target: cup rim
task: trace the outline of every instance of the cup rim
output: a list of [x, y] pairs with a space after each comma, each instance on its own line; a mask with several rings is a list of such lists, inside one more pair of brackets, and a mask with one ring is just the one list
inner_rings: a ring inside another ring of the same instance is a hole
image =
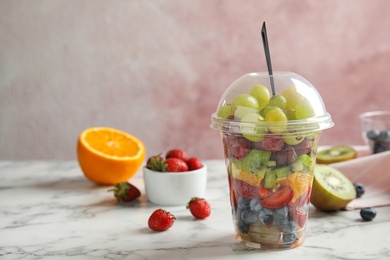
[[174, 175], [178, 176], [187, 175], [195, 174], [199, 174], [199, 172], [207, 171], [207, 165], [203, 164], [202, 168], [200, 168], [195, 170], [183, 172], [164, 172], [156, 171], [149, 169], [145, 166], [143, 166], [143, 172], [149, 174], [156, 174], [170, 176]]
[[298, 120], [291, 120], [283, 122], [244, 122], [236, 121], [218, 117], [217, 112], [214, 112], [211, 117], [212, 124], [209, 126], [213, 129], [218, 130], [221, 132], [254, 134], [259, 129], [266, 129], [271, 127], [276, 128], [285, 128], [287, 125], [287, 131], [280, 133], [273, 133], [268, 131], [263, 135], [281, 135], [279, 134], [288, 135], [301, 134], [324, 130], [333, 127], [334, 123], [329, 113], [319, 116], [306, 119]]
[[360, 114], [359, 116], [362, 120], [367, 119], [369, 119], [373, 117], [380, 116], [390, 116], [390, 111], [384, 110], [378, 110], [376, 111], [371, 111], [365, 112]]

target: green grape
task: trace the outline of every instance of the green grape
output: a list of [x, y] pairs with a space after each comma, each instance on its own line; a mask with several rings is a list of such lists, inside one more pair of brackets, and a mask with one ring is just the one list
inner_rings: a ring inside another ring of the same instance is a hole
[[246, 107], [253, 108], [258, 110], [259, 109], [259, 105], [257, 99], [252, 96], [248, 94], [240, 94], [234, 98], [232, 102], [233, 107], [234, 111], [237, 107], [241, 106]]
[[314, 108], [313, 107], [307, 99], [305, 99], [298, 102], [295, 108], [295, 115], [297, 120], [303, 119], [310, 118], [315, 116]]
[[[249, 140], [255, 142], [257, 142], [262, 141], [266, 133], [266, 128], [258, 125], [252, 124], [254, 125], [247, 125], [241, 126], [241, 131], [243, 136]], [[243, 117], [241, 118], [241, 122], [254, 123], [264, 122], [264, 118], [258, 113], [248, 113]]]
[[295, 109], [292, 109], [287, 108], [283, 109], [283, 110], [286, 115], [289, 121], [290, 120], [296, 120], [295, 113]]
[[314, 132], [310, 132], [305, 134], [306, 138], [310, 140], [315, 140], [315, 139], [320, 133], [320, 131], [316, 131]]
[[224, 118], [228, 118], [228, 117], [233, 115], [234, 114], [232, 108], [233, 107], [229, 104], [224, 104], [224, 105], [220, 107], [218, 113], [218, 117]]
[[272, 106], [267, 106], [261, 110], [260, 113], [264, 118], [265, 118], [268, 112], [278, 107]]
[[269, 106], [275, 106], [280, 108], [283, 109], [286, 107], [286, 102], [287, 104], [286, 98], [282, 95], [275, 95], [271, 97], [269, 101]]
[[293, 85], [291, 85], [282, 92], [282, 94], [286, 99], [286, 108], [290, 109], [294, 109], [299, 101], [301, 101], [304, 97], [299, 93], [297, 91], [296, 87]]
[[257, 86], [253, 87], [249, 94], [256, 98], [257, 102], [258, 100], [259, 107], [260, 109], [264, 107], [268, 104], [270, 97], [270, 93], [267, 87], [266, 87], [262, 85], [255, 85]]
[[271, 110], [266, 114], [265, 118], [266, 124], [267, 122], [267, 127], [271, 132], [276, 133], [281, 133], [285, 131], [287, 126], [287, 117], [284, 113], [282, 109], [281, 109], [277, 107]]
[[290, 145], [296, 145], [300, 143], [304, 140], [304, 136], [301, 134], [287, 134], [283, 135], [283, 136], [285, 143], [289, 144]]

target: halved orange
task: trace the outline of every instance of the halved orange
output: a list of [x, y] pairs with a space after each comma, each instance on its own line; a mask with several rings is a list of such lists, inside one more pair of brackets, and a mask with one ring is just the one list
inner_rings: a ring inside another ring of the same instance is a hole
[[143, 162], [145, 155], [145, 146], [141, 140], [134, 136], [125, 132], [116, 129], [105, 127], [95, 127], [86, 129], [80, 134], [77, 145], [77, 154], [79, 164], [84, 174], [89, 180], [98, 184], [113, 185], [129, 179], [134, 176]]

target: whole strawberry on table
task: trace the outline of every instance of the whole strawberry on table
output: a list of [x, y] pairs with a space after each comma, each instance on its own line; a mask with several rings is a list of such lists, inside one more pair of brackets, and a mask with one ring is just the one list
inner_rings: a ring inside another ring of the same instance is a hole
[[180, 149], [171, 149], [166, 154], [164, 158], [162, 154], [155, 155], [148, 158], [146, 165], [147, 168], [154, 171], [165, 172], [180, 172], [193, 171], [199, 169], [203, 167], [201, 160], [197, 157], [188, 157], [186, 153]]
[[149, 218], [148, 220], [148, 224], [149, 228], [155, 231], [164, 231], [169, 229], [174, 223], [176, 219], [174, 215], [167, 211], [162, 209], [156, 209]]
[[114, 195], [117, 200], [117, 202], [125, 202], [132, 201], [140, 197], [141, 193], [139, 189], [132, 184], [127, 182], [120, 182], [115, 185], [112, 189], [108, 190], [110, 192], [114, 192]]
[[211, 212], [211, 208], [209, 203], [203, 198], [201, 198], [195, 197], [191, 199], [186, 206], [186, 208], [190, 210], [191, 213], [195, 218], [200, 219], [204, 219], [210, 216]]

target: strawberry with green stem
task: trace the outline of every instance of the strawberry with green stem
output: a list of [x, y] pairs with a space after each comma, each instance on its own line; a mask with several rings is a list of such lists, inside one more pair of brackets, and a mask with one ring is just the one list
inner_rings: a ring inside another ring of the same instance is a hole
[[160, 153], [159, 155], [152, 156], [147, 160], [146, 167], [151, 170], [156, 171], [162, 171], [164, 160]]
[[108, 190], [110, 192], [114, 192], [114, 195], [117, 200], [117, 202], [125, 202], [132, 201], [138, 198], [141, 194], [138, 188], [137, 188], [133, 185], [127, 182], [119, 182], [121, 183], [117, 183], [112, 189]]

